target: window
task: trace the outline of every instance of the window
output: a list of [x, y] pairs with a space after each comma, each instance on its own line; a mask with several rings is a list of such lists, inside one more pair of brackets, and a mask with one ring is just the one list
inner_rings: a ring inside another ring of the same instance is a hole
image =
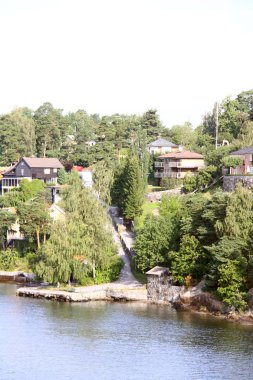
[[24, 169], [21, 169], [21, 176], [24, 176]]
[[53, 170], [54, 173], [57, 173], [57, 169], [55, 167]]
[[22, 166], [24, 166], [24, 162], [22, 160], [21, 165]]
[[50, 168], [45, 168], [44, 170], [44, 174], [50, 174]]

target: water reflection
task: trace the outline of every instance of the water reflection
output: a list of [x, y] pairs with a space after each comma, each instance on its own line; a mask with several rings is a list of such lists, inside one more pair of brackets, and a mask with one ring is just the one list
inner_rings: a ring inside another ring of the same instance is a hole
[[1, 330], [0, 351], [0, 379], [7, 380], [27, 377], [38, 380], [53, 379], [125, 380], [194, 379], [251, 379], [253, 371], [253, 327], [241, 326], [207, 316], [188, 313], [179, 313], [167, 307], [135, 303], [111, 303], [101, 302], [74, 304], [53, 302], [49, 301], [15, 297], [15, 286], [0, 284], [0, 326]]

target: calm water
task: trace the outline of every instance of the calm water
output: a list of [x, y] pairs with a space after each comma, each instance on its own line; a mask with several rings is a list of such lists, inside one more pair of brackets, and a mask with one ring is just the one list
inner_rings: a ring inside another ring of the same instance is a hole
[[16, 286], [0, 284], [0, 380], [20, 379], [43, 380], [60, 379], [108, 380], [115, 379], [119, 380], [200, 379], [253, 379], [253, 327], [241, 326], [219, 321], [213, 318], [186, 313], [177, 313], [166, 307], [157, 307], [152, 305], [95, 303], [74, 304], [56, 303], [44, 300], [15, 297]]

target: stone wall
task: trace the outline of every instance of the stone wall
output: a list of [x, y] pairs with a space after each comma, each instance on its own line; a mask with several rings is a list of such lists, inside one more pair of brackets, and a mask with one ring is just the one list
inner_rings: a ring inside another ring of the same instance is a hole
[[154, 275], [148, 275], [147, 278], [147, 296], [149, 301], [154, 302], [169, 302], [169, 298], [171, 298], [170, 290], [172, 286], [172, 277], [165, 274], [160, 276]]
[[253, 187], [253, 176], [241, 176], [237, 175], [239, 176], [224, 176], [223, 179], [223, 190], [227, 192], [235, 191], [234, 190], [235, 188], [237, 183], [242, 183], [243, 187], [250, 188], [252, 185]]

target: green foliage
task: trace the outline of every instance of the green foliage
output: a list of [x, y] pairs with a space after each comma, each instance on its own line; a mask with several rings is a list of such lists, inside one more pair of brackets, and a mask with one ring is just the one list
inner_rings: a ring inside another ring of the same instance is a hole
[[164, 218], [157, 218], [152, 215], [148, 215], [144, 222], [144, 226], [138, 232], [134, 247], [134, 251], [136, 252], [136, 262], [139, 269], [143, 272], [157, 265], [165, 263], [166, 258], [166, 253], [169, 249], [170, 245], [170, 238], [172, 234], [173, 228], [172, 223], [168, 223]]
[[144, 221], [143, 227], [138, 230], [137, 236], [134, 247], [134, 251], [136, 252], [136, 263], [138, 268], [143, 272], [151, 268], [156, 265], [168, 262], [167, 253], [168, 251], [177, 248], [177, 241], [179, 230], [179, 216], [182, 204], [180, 197], [164, 196], [160, 205], [160, 212], [159, 216], [148, 215]]
[[142, 176], [138, 158], [135, 156], [129, 156], [124, 169], [124, 178], [122, 186], [123, 195], [122, 202], [123, 215], [126, 221], [132, 220], [136, 217], [140, 215], [142, 211], [142, 205], [144, 201], [144, 182]]
[[5, 248], [5, 243], [7, 236], [7, 231], [12, 225], [15, 221], [16, 220], [16, 216], [12, 213], [7, 210], [0, 210], [0, 243], [3, 249]]
[[225, 156], [227, 157], [223, 157], [222, 162], [223, 166], [227, 168], [231, 168], [229, 167], [236, 168], [238, 166], [242, 165], [243, 161], [241, 157], [231, 156]]
[[205, 167], [207, 168], [200, 169], [197, 175], [197, 187], [200, 188], [204, 188], [208, 186], [214, 178], [217, 173], [217, 169], [215, 166], [211, 165], [209, 166]]
[[60, 168], [58, 172], [58, 183], [61, 185], [67, 184], [68, 182], [68, 174], [65, 170], [64, 168]]
[[178, 187], [180, 187], [181, 183], [180, 180], [174, 179], [176, 178], [163, 177], [160, 184], [163, 189], [166, 190], [174, 189]]
[[100, 200], [102, 200], [106, 204], [110, 204], [111, 200], [111, 195], [110, 197], [113, 178], [113, 174], [112, 170], [108, 167], [108, 164], [104, 161], [99, 161], [99, 162], [95, 164], [95, 168], [93, 174], [93, 186]]
[[8, 271], [12, 271], [16, 269], [18, 264], [19, 258], [18, 252], [12, 249], [6, 249], [8, 250], [0, 251], [0, 270]]
[[96, 273], [100, 273], [100, 277], [114, 278], [116, 272], [119, 267], [117, 263], [115, 246], [112, 241], [111, 232], [111, 227], [105, 211], [89, 189], [83, 187], [77, 173], [72, 173], [69, 179], [69, 185], [62, 194], [66, 216], [65, 221], [53, 224], [50, 237], [42, 248], [42, 256], [40, 261], [36, 267], [36, 273], [42, 278], [51, 282], [61, 282], [65, 283], [74, 279], [83, 283], [85, 277], [91, 277], [96, 281]]
[[228, 306], [232, 306], [236, 308], [236, 309], [240, 309], [244, 310], [247, 305], [246, 300], [246, 296], [245, 287], [243, 283], [243, 277], [245, 274], [241, 269], [238, 261], [232, 260], [227, 259], [224, 263], [220, 265], [218, 269], [219, 277], [217, 291], [217, 293]]
[[190, 174], [186, 174], [184, 178], [183, 184], [183, 188], [186, 193], [187, 193], [191, 192], [195, 190], [197, 186], [197, 179], [194, 175]]
[[196, 279], [200, 279], [203, 274], [204, 269], [202, 261], [203, 259], [203, 253], [202, 248], [199, 242], [195, 236], [183, 235], [178, 252], [169, 252], [169, 258], [171, 262], [171, 270], [173, 277], [173, 279], [181, 284], [184, 284], [186, 276], [190, 275]]

